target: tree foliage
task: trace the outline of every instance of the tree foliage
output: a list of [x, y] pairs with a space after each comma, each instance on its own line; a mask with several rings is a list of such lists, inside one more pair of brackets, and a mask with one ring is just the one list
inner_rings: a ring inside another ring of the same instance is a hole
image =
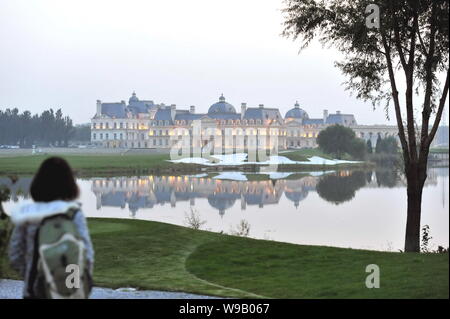
[[73, 121], [68, 116], [64, 116], [60, 108], [55, 113], [53, 109], [43, 111], [39, 116], [38, 114], [32, 115], [28, 110], [20, 114], [18, 108], [13, 109], [7, 109], [4, 111], [0, 110], [0, 144], [13, 145], [18, 145], [21, 147], [30, 147], [37, 144], [42, 145], [63, 146], [67, 146], [69, 141], [74, 133]]
[[357, 159], [364, 159], [366, 152], [366, 146], [363, 140], [356, 138], [354, 131], [350, 128], [337, 124], [328, 127], [320, 132], [317, 138], [317, 142], [319, 146], [323, 151], [332, 155], [339, 159], [346, 153], [351, 155]]
[[370, 154], [374, 153], [373, 152], [373, 148], [372, 144], [371, 139], [368, 139], [366, 145], [367, 149], [367, 153]]
[[396, 138], [392, 137], [383, 138], [379, 137], [381, 138], [377, 141], [376, 149], [376, 153], [382, 153], [386, 154], [395, 155], [398, 153], [399, 147], [398, 149], [398, 144]]
[[[420, 224], [422, 189], [426, 179], [427, 164], [429, 149], [440, 123], [449, 88], [449, 0], [380, 0], [375, 3], [380, 9], [380, 28], [369, 28], [366, 24], [366, 7], [374, 2], [370, 0], [285, 0], [285, 27], [283, 35], [295, 39], [300, 39], [302, 48], [307, 47], [316, 37], [324, 44], [337, 48], [343, 55], [343, 61], [337, 61], [336, 66], [347, 76], [346, 87], [356, 94], [357, 98], [372, 102], [375, 107], [383, 102], [386, 109], [393, 102], [403, 157], [408, 196], [408, 214], [405, 245], [405, 251], [420, 251]], [[404, 86], [404, 99], [400, 98], [398, 90]]]

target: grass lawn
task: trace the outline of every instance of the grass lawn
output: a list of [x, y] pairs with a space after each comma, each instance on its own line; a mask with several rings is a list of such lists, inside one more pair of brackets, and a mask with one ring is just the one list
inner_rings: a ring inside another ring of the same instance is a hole
[[442, 148], [430, 148], [430, 153], [449, 153], [449, 149], [448, 147], [446, 148], [440, 147]]
[[[221, 166], [206, 167], [194, 164], [175, 164], [168, 162], [169, 154], [145, 154], [121, 155], [117, 154], [113, 155], [84, 155], [62, 154], [57, 156], [61, 156], [67, 160], [78, 176], [99, 176], [117, 174], [126, 174], [130, 175], [141, 174], [173, 174], [177, 175], [200, 172], [203, 168], [209, 171], [226, 170], [252, 170], [259, 169], [259, 165], [244, 165], [220, 167]], [[25, 174], [34, 174], [43, 160], [53, 155], [25, 155], [27, 156], [0, 157], [0, 175]], [[300, 171], [323, 170], [343, 168], [359, 168], [367, 166], [367, 163], [360, 163], [354, 164], [340, 164], [335, 166], [311, 165], [296, 164], [292, 165], [278, 165], [278, 170], [283, 171]], [[310, 149], [306, 150], [301, 150], [288, 153], [281, 153], [280, 155], [288, 157], [293, 160], [307, 160], [307, 157], [318, 156], [330, 158], [317, 149]]]
[[[115, 288], [120, 287], [136, 287], [142, 289], [156, 289], [232, 297], [255, 298], [259, 297], [280, 298], [449, 298], [449, 263], [448, 254], [410, 254], [379, 252], [312, 246], [304, 246], [229, 236], [155, 222], [134, 220], [104, 219], [88, 219], [96, 253], [96, 260], [94, 278], [96, 285]], [[381, 270], [381, 289], [366, 289], [365, 284], [365, 267], [369, 264], [378, 264]], [[7, 269], [2, 278], [18, 278], [15, 273]]]
[[[163, 171], [170, 173], [182, 172], [185, 170], [195, 170], [194, 165], [184, 164], [180, 164], [174, 165], [166, 160], [170, 159], [168, 154], [159, 154], [111, 155], [74, 155], [63, 154], [55, 156], [60, 156], [66, 159], [78, 175], [96, 175], [120, 173], [138, 174], [141, 173], [156, 173]], [[34, 174], [43, 160], [53, 155], [26, 155], [28, 156], [6, 157], [0, 158], [0, 175], [9, 174]]]
[[325, 153], [321, 150], [318, 148], [312, 148], [310, 149], [303, 149], [291, 151], [283, 152], [278, 155], [283, 156], [284, 156], [292, 160], [297, 161], [307, 161], [310, 157], [314, 156], [318, 156], [327, 159], [333, 159], [331, 155]]

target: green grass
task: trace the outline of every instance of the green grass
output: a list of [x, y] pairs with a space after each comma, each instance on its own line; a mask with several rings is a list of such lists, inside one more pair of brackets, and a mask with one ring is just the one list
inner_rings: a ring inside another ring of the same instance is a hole
[[430, 148], [430, 153], [449, 153], [449, 148], [447, 147], [448, 148], [444, 148], [440, 147], [442, 148]]
[[318, 156], [327, 159], [333, 159], [331, 155], [325, 153], [321, 150], [318, 148], [313, 148], [309, 149], [303, 149], [292, 151], [280, 153], [279, 155], [284, 156], [292, 160], [297, 161], [307, 161], [310, 157], [314, 156]]
[[[379, 252], [313, 246], [304, 246], [229, 236], [155, 222], [133, 220], [103, 219], [88, 219], [96, 255], [94, 278], [96, 285], [115, 288], [120, 287], [136, 287], [140, 289], [156, 289], [172, 291], [180, 291], [219, 296], [252, 298], [259, 297], [282, 298], [448, 298], [449, 278], [449, 265], [448, 254], [410, 254]], [[364, 267], [369, 264], [378, 264], [381, 270], [381, 289], [367, 289], [364, 284], [367, 274]], [[14, 272], [7, 270], [5, 278], [18, 278]]]
[[[87, 176], [95, 174], [96, 175], [126, 173], [130, 174], [145, 173], [157, 173], [161, 171], [168, 173], [181, 173], [185, 171], [196, 171], [201, 167], [188, 164], [180, 164], [174, 165], [166, 160], [170, 159], [168, 154], [149, 154], [145, 155], [141, 154], [131, 155], [65, 155], [54, 155], [65, 158], [78, 175], [83, 175]], [[27, 155], [29, 156], [5, 157], [0, 158], [0, 175], [9, 174], [34, 174], [43, 160], [51, 156], [49, 155]]]

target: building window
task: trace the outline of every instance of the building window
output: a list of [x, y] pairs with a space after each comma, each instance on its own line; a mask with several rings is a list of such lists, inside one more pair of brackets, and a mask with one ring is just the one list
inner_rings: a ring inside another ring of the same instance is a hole
[[96, 133], [93, 133], [93, 140], [97, 139], [96, 138]]
[[123, 122], [121, 122], [120, 125], [120, 129], [123, 129]]
[[123, 138], [123, 134], [121, 132], [120, 134], [120, 138], [122, 141]]
[[103, 138], [103, 133], [100, 133], [100, 140], [104, 139]]
[[153, 139], [153, 145], [156, 146], [156, 139]]
[[107, 132], [105, 135], [105, 139], [108, 140], [109, 139], [109, 135]]
[[117, 138], [116, 134], [117, 135], [118, 134], [114, 133], [114, 140], [118, 139]]

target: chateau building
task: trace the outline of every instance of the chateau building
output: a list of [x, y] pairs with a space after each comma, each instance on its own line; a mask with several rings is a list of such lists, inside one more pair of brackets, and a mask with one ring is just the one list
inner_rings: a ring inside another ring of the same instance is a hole
[[140, 100], [134, 91], [128, 102], [122, 101], [118, 103], [107, 103], [97, 100], [96, 114], [92, 119], [91, 142], [98, 146], [110, 148], [169, 148], [176, 144], [201, 149], [207, 146], [217, 148], [238, 150], [263, 149], [312, 148], [317, 147], [316, 139], [320, 131], [330, 125], [339, 124], [352, 128], [358, 137], [366, 140], [371, 139], [374, 146], [378, 137], [397, 136], [397, 126], [379, 125], [358, 125], [354, 115], [337, 112], [333, 114], [324, 109], [322, 118], [310, 118], [307, 112], [301, 108], [298, 102], [283, 117], [278, 108], [269, 108], [261, 104], [257, 107], [248, 107], [246, 103], [241, 103], [240, 113], [221, 95], [218, 102], [211, 105], [207, 113], [196, 113], [195, 106], [191, 106], [187, 109], [177, 109], [176, 105], [155, 104], [152, 100]]

